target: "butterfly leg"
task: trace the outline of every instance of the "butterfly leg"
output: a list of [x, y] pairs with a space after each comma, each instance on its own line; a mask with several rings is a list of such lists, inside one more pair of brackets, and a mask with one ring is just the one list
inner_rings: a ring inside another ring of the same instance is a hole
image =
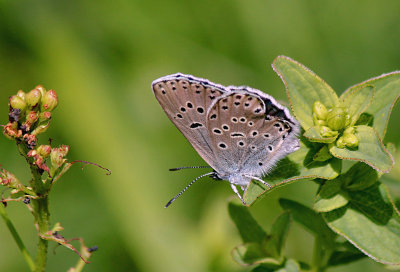
[[268, 186], [271, 190], [272, 186], [263, 180], [257, 177], [246, 175], [244, 176], [252, 179], [254, 179], [261, 182], [263, 184], [267, 186]]
[[237, 195], [244, 205], [246, 205], [246, 204], [242, 197], [239, 193], [236, 186], [235, 185], [231, 183], [231, 187], [232, 189]]

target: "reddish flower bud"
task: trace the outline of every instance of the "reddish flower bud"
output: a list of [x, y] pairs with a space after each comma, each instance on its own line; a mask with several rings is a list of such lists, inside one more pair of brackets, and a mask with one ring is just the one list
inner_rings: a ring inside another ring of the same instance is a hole
[[44, 94], [41, 101], [42, 102], [41, 109], [43, 111], [51, 111], [57, 106], [58, 102], [58, 98], [57, 94], [54, 90], [50, 90]]
[[24, 127], [25, 131], [29, 131], [32, 125], [37, 121], [39, 117], [38, 113], [34, 111], [30, 111], [27, 116], [26, 121], [24, 124]]
[[46, 92], [45, 88], [41, 85], [39, 85], [35, 87], [35, 89], [40, 91], [42, 98]]
[[46, 158], [50, 155], [51, 151], [51, 146], [49, 145], [40, 145], [37, 149], [38, 154], [44, 158]]
[[24, 92], [21, 90], [20, 89], [17, 93], [17, 96], [24, 100], [25, 100], [25, 94], [26, 96], [25, 92]]
[[65, 145], [60, 146], [62, 147], [57, 148], [53, 148], [50, 155], [52, 167], [51, 165], [52, 171], [53, 172], [58, 168], [64, 164], [67, 160], [63, 158], [67, 155], [67, 154], [69, 150], [69, 146]]
[[42, 95], [39, 89], [34, 89], [27, 93], [25, 97], [25, 102], [32, 108], [34, 107], [40, 102]]

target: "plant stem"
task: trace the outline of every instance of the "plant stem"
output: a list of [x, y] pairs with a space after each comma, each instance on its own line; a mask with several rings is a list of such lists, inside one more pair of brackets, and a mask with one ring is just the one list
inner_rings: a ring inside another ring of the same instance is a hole
[[[38, 229], [40, 234], [46, 233], [49, 229], [49, 220], [50, 214], [48, 208], [48, 199], [47, 197], [35, 200], [32, 200], [34, 214]], [[47, 260], [48, 242], [47, 240], [43, 239], [39, 236], [36, 260], [36, 270], [34, 271], [40, 272], [45, 271], [46, 264]]]
[[48, 241], [40, 237], [40, 234], [44, 234], [48, 232], [50, 227], [50, 215], [48, 206], [49, 202], [48, 197], [49, 186], [43, 183], [42, 178], [42, 171], [33, 163], [33, 159], [27, 156], [28, 148], [24, 142], [17, 143], [20, 153], [24, 156], [30, 167], [32, 176], [32, 180], [30, 182], [31, 187], [38, 197], [37, 199], [32, 199], [33, 214], [39, 235], [39, 239], [38, 243], [36, 261], [36, 267], [35, 272], [41, 272], [45, 271], [47, 261]]
[[0, 203], [0, 213], [6, 224], [15, 241], [31, 271], [35, 271], [35, 263], [34, 263], [32, 258], [26, 248], [23, 242], [13, 224], [8, 216], [8, 215], [3, 205], [3, 204]]

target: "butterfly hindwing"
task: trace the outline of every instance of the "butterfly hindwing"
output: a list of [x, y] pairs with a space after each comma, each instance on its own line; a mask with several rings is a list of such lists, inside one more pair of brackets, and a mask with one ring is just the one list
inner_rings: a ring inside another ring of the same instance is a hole
[[264, 96], [258, 92], [252, 92], [245, 88], [231, 89], [230, 93], [223, 95], [212, 105], [207, 115], [207, 127], [211, 138], [212, 148], [219, 159], [217, 168], [221, 176], [229, 177], [232, 173], [238, 173], [245, 175], [260, 177], [268, 172], [276, 162], [292, 151], [288, 152], [282, 146], [286, 141], [296, 139], [297, 125], [288, 121], [285, 110], [276, 106], [271, 107], [273, 104], [266, 95]]

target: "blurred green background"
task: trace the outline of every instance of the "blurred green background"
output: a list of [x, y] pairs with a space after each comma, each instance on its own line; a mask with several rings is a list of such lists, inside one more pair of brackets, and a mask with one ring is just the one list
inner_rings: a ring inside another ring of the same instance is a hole
[[[169, 173], [167, 168], [205, 164], [168, 119], [153, 96], [150, 83], [158, 77], [177, 72], [192, 74], [226, 85], [248, 85], [274, 95], [277, 99], [287, 101], [282, 82], [269, 66], [275, 57], [282, 54], [291, 57], [312, 69], [340, 93], [348, 87], [374, 76], [400, 69], [400, 2], [396, 0], [373, 1], [369, 0], [308, 1], [285, 0], [279, 1], [241, 0], [219, 1], [179, 0], [155, 1], [116, 0], [112, 1], [14, 1], [0, 0], [0, 124], [7, 124], [8, 98], [19, 90], [29, 91], [39, 84], [58, 91], [60, 103], [53, 116], [52, 126], [42, 138], [45, 143], [51, 137], [54, 144], [70, 144], [69, 160], [84, 160], [96, 162], [112, 170], [111, 177], [96, 167], [73, 167], [54, 188], [51, 197], [52, 223], [59, 222], [66, 228], [62, 235], [68, 238], [83, 237], [89, 246], [100, 246], [84, 271], [250, 271], [232, 262], [230, 250], [241, 241], [227, 213], [227, 203], [233, 193], [227, 183], [205, 179], [196, 184], [168, 209], [164, 209], [165, 203], [203, 170], [190, 170]], [[256, 203], [250, 210], [266, 229], [281, 211], [277, 202], [278, 197], [287, 197], [310, 205], [317, 187], [311, 182], [300, 182], [285, 187]], [[0, 271], [29, 271], [22, 257], [4, 224], [0, 221]], [[20, 203], [9, 203], [7, 210], [33, 255], [36, 241], [32, 216]], [[28, 181], [29, 173], [23, 158], [18, 155], [14, 143], [0, 136], [0, 165]], [[293, 224], [286, 249], [289, 256], [308, 262], [312, 254], [312, 237], [297, 225]], [[50, 244], [48, 271], [65, 271], [78, 260], [77, 254], [65, 249]], [[348, 266], [335, 268], [330, 271], [383, 271], [382, 266], [366, 259]], [[394, 109], [386, 140], [399, 144], [400, 109]]]

